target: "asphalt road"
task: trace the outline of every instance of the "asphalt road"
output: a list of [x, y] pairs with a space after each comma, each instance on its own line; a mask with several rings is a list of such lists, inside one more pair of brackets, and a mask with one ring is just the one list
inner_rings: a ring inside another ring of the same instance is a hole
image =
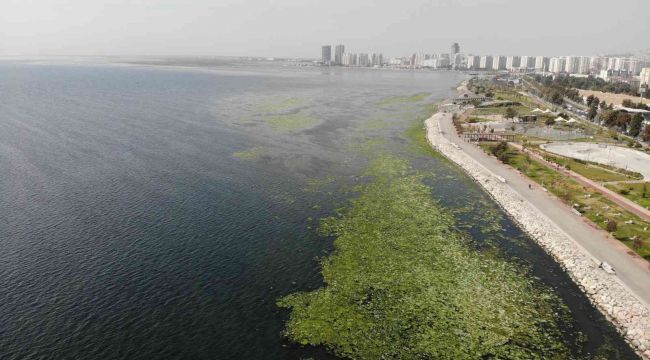
[[[635, 254], [631, 250], [604, 231], [594, 227], [579, 216], [557, 198], [541, 189], [538, 185], [514, 169], [489, 156], [476, 146], [462, 140], [456, 132], [453, 126], [450, 113], [440, 117], [440, 127], [444, 137], [459, 145], [462, 150], [495, 174], [504, 178], [512, 189], [529, 202], [597, 260], [606, 262], [614, 268], [617, 276], [624, 286], [628, 288], [650, 308], [650, 265], [647, 261]], [[529, 184], [533, 185], [533, 190], [529, 189]]]

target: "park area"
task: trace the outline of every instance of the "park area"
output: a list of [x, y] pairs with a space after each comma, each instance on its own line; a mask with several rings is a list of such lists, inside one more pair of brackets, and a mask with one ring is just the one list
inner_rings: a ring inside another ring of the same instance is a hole
[[586, 187], [567, 177], [553, 168], [549, 167], [525, 153], [505, 143], [482, 143], [481, 146], [486, 152], [495, 156], [500, 160], [518, 170], [560, 199], [596, 225], [609, 232], [616, 238], [645, 259], [650, 260], [650, 231], [650, 223], [641, 219], [637, 216], [621, 208], [595, 189]]
[[611, 166], [629, 171], [640, 173], [646, 179], [650, 179], [650, 155], [637, 150], [605, 144], [601, 144], [586, 142], [559, 142], [547, 144], [539, 146], [546, 151], [564, 156], [582, 160]]

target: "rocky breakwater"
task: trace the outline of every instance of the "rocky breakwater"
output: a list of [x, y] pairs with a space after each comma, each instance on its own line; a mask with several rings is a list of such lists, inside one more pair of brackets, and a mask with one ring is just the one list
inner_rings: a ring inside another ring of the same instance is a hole
[[583, 291], [594, 305], [608, 318], [642, 358], [650, 360], [650, 310], [648, 306], [631, 293], [619, 279], [603, 270], [598, 261], [589, 254], [568, 235], [558, 227], [532, 204], [523, 198], [499, 177], [467, 154], [459, 147], [444, 137], [441, 131], [439, 121], [452, 114], [438, 113], [425, 121], [428, 141], [446, 157], [460, 166], [469, 175], [477, 181], [535, 241], [561, 265], [573, 280]]

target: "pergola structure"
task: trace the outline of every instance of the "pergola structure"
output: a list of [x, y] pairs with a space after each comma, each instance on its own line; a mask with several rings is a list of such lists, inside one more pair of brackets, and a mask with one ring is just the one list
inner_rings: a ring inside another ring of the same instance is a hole
[[508, 142], [515, 141], [515, 136], [517, 135], [511, 134], [487, 133], [463, 133], [464, 140], [469, 141], [504, 141]]

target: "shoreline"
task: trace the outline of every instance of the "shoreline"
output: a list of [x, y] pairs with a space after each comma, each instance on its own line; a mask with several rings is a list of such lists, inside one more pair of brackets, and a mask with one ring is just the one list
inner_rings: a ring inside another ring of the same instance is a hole
[[[650, 360], [650, 307], [647, 302], [640, 298], [622, 281], [616, 276], [612, 276], [599, 267], [600, 262], [584, 247], [547, 216], [531, 202], [522, 197], [518, 191], [501, 177], [464, 150], [457, 144], [446, 138], [441, 124], [442, 120], [451, 123], [451, 112], [446, 112], [443, 104], [425, 123], [427, 140], [434, 149], [459, 166], [483, 188], [509, 215], [520, 227], [550, 255], [554, 258], [598, 310], [611, 322], [640, 357]], [[452, 126], [450, 131], [456, 132]]]

